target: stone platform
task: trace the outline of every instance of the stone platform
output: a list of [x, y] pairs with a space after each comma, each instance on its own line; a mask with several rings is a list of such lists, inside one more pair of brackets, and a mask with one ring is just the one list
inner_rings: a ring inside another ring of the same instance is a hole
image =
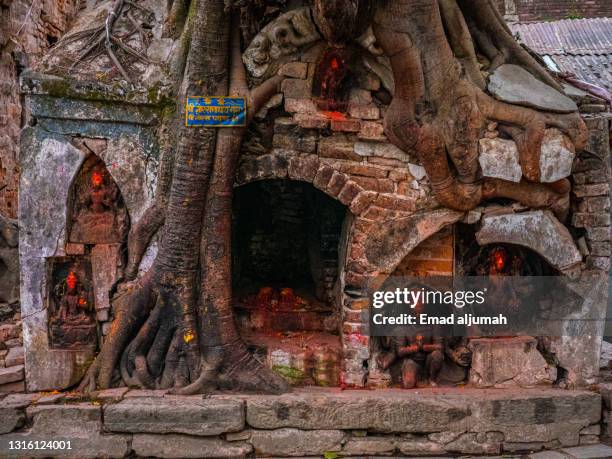
[[[145, 391], [120, 388], [100, 392], [90, 400], [71, 394], [11, 394], [0, 400], [0, 457], [72, 457], [81, 459], [99, 457], [229, 458], [254, 457], [335, 457], [487, 455], [512, 454], [595, 444], [600, 440], [601, 395], [587, 391], [463, 389], [378, 390], [374, 391], [312, 388], [299, 389], [281, 396], [228, 394], [221, 393], [208, 396], [175, 396], [162, 391]], [[10, 442], [37, 441], [63, 440], [71, 442], [72, 450], [9, 450]]]

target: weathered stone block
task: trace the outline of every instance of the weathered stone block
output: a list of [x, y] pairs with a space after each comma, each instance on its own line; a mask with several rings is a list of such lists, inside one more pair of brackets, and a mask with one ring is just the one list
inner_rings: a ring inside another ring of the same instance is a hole
[[339, 132], [359, 132], [361, 128], [361, 123], [359, 120], [351, 119], [332, 119], [331, 124], [331, 130]]
[[575, 186], [572, 190], [573, 194], [577, 197], [600, 196], [608, 196], [610, 188], [606, 182], [601, 184], [581, 185]]
[[551, 183], [571, 175], [573, 162], [575, 155], [574, 145], [568, 137], [556, 129], [547, 129], [542, 142], [540, 160], [540, 181], [546, 183]]
[[396, 391], [388, 391], [384, 397], [361, 392], [346, 391], [320, 396], [315, 394], [304, 397], [304, 394], [288, 394], [277, 397], [257, 396], [247, 398], [247, 423], [254, 428], [263, 429], [275, 429], [283, 427], [290, 427], [304, 429], [364, 429], [381, 432], [410, 432], [439, 431], [447, 429], [469, 416], [467, 407], [458, 405], [454, 401], [433, 396], [425, 396], [408, 392]]
[[121, 244], [98, 244], [93, 246], [91, 253], [91, 261], [95, 301], [95, 306], [97, 310], [110, 310], [110, 301], [109, 294], [119, 275], [120, 257]]
[[587, 260], [587, 269], [594, 269], [604, 271], [608, 271], [610, 267], [610, 258], [606, 256], [605, 257], [593, 256], [588, 256], [586, 262]]
[[0, 385], [15, 382], [24, 379], [24, 364], [20, 365], [12, 366], [5, 368], [0, 368]]
[[389, 169], [373, 165], [364, 164], [348, 163], [343, 163], [340, 170], [345, 173], [353, 175], [378, 178], [383, 178], [387, 177], [389, 173]]
[[385, 455], [393, 453], [396, 447], [396, 439], [385, 437], [365, 437], [363, 438], [350, 438], [345, 445], [342, 451], [342, 455], [364, 455], [368, 456], [373, 455]]
[[291, 157], [289, 161], [288, 172], [289, 177], [295, 180], [301, 180], [309, 182], [313, 181], [319, 167], [319, 159], [314, 155], [305, 155], [303, 156]]
[[0, 326], [0, 342], [5, 342], [10, 339], [18, 337], [21, 330], [18, 324], [5, 324]]
[[604, 227], [610, 225], [610, 213], [574, 213], [572, 217], [572, 222], [573, 226], [582, 228], [583, 227]]
[[31, 399], [25, 400], [20, 397], [11, 395], [0, 401], [0, 434], [4, 434], [9, 433], [23, 425], [25, 421], [25, 415], [24, 408], [29, 404]]
[[382, 124], [377, 122], [371, 121], [365, 121], [361, 123], [361, 129], [358, 134], [358, 138], [366, 140], [376, 140], [383, 141], [387, 139], [384, 135], [384, 128]]
[[583, 201], [586, 203], [588, 212], [609, 212], [610, 208], [610, 197], [592, 197], [590, 198], [585, 198]]
[[554, 112], [565, 113], [579, 111], [576, 103], [568, 97], [537, 79], [522, 67], [512, 64], [504, 64], [499, 67], [491, 76], [489, 80], [488, 89], [496, 99], [513, 104], [521, 105]]
[[334, 172], [325, 190], [332, 196], [337, 196], [340, 192], [346, 183], [348, 179], [347, 175], [340, 172], [334, 171]]
[[253, 450], [252, 446], [246, 443], [232, 442], [227, 442], [217, 438], [201, 438], [183, 435], [171, 434], [163, 435], [137, 434], [133, 437], [132, 444], [132, 448], [138, 457], [183, 458], [227, 458], [236, 459], [243, 458]]
[[365, 105], [359, 104], [349, 104], [349, 115], [353, 118], [361, 119], [366, 120], [376, 120], [380, 118], [380, 109], [376, 105], [372, 104]]
[[354, 143], [342, 137], [338, 138], [334, 137], [324, 137], [319, 142], [319, 155], [324, 157], [347, 160], [361, 161], [361, 157], [355, 153], [353, 147]]
[[325, 165], [321, 165], [314, 178], [313, 182], [314, 186], [320, 189], [324, 190], [327, 186], [333, 175], [335, 171], [332, 167]]
[[280, 134], [290, 134], [294, 133], [297, 125], [296, 120], [290, 117], [279, 117], [274, 120], [274, 132]]
[[[34, 406], [27, 409], [28, 416], [32, 418], [32, 427], [29, 431], [0, 437], [0, 450], [8, 451], [7, 445], [9, 441], [29, 441], [70, 440], [72, 449], [62, 451], [61, 457], [85, 459], [86, 458], [98, 458], [102, 456], [109, 458], [122, 458], [128, 453], [128, 437], [123, 435], [101, 436], [101, 407], [90, 404], [78, 404], [76, 405], [56, 405]], [[8, 457], [49, 457], [49, 450], [25, 450], [21, 452], [14, 452], [14, 456]]]
[[341, 450], [346, 434], [339, 430], [303, 430], [291, 428], [283, 428], [275, 430], [253, 430], [251, 436], [250, 443], [253, 445], [256, 455], [269, 456], [308, 456], [312, 455], [321, 456], [326, 452], [333, 452]]
[[560, 451], [567, 454], [572, 458], [577, 459], [593, 459], [600, 458], [602, 459], [612, 457], [612, 447], [602, 444], [597, 444], [595, 445], [584, 446], [569, 448], [565, 448]]
[[57, 393], [59, 394], [49, 394], [41, 396], [36, 402], [37, 407], [38, 406], [47, 405], [51, 405], [56, 403], [60, 401], [66, 397], [66, 394], [62, 393]]
[[498, 178], [514, 182], [520, 182], [522, 175], [522, 171], [519, 162], [519, 154], [515, 141], [496, 138], [492, 139], [485, 138], [479, 140], [479, 161], [482, 171], [483, 176], [487, 177]]
[[355, 153], [363, 157], [376, 157], [393, 159], [407, 163], [409, 158], [408, 155], [394, 145], [389, 143], [363, 142], [356, 142], [354, 146]]
[[314, 113], [318, 110], [313, 100], [309, 98], [302, 98], [298, 99], [290, 98], [285, 98], [285, 110], [290, 113]]
[[598, 228], [588, 227], [586, 230], [588, 239], [592, 241], [597, 241], [601, 242], [610, 241], [610, 237], [611, 235], [610, 231], [610, 227], [602, 227]]
[[554, 267], [560, 270], [565, 269], [580, 262], [582, 258], [568, 230], [548, 211], [531, 211], [517, 214], [493, 215], [485, 215], [482, 220], [482, 226], [476, 235], [478, 243], [482, 245], [498, 242], [512, 243], [530, 248], [541, 255]]
[[282, 81], [281, 89], [283, 93], [286, 98], [305, 99], [311, 96], [312, 90], [312, 82], [308, 80], [302, 79], [297, 79], [289, 78]]
[[305, 129], [325, 129], [329, 127], [330, 122], [329, 118], [323, 115], [317, 114], [307, 114], [297, 113], [294, 118], [300, 128]]
[[273, 138], [273, 147], [278, 148], [292, 150], [307, 153], [314, 153], [316, 150], [316, 145], [317, 141], [316, 137], [308, 135], [290, 135], [276, 134]]
[[398, 444], [399, 451], [403, 454], [412, 456], [417, 455], [423, 455], [444, 454], [445, 452], [443, 446], [436, 442], [421, 438], [414, 438], [401, 441]]
[[285, 64], [281, 67], [280, 72], [281, 75], [291, 78], [297, 78], [304, 79], [307, 77], [308, 69], [308, 65], [303, 62], [292, 62]]
[[372, 203], [377, 197], [378, 193], [373, 191], [366, 191], [361, 193], [351, 202], [350, 207], [351, 212], [355, 215], [361, 215]]
[[536, 347], [538, 342], [533, 337], [517, 337], [513, 338], [484, 338], [471, 340], [469, 346], [473, 353], [469, 381], [477, 387], [530, 387], [542, 385], [551, 386], [556, 379], [557, 373], [556, 368], [547, 363]]
[[348, 181], [342, 189], [338, 196], [338, 200], [349, 207], [352, 202], [363, 190], [363, 188], [356, 183], [352, 181]]
[[423, 166], [410, 163], [409, 162], [408, 167], [409, 171], [412, 176], [415, 179], [419, 181], [424, 179], [427, 176], [425, 168]]
[[181, 433], [206, 436], [238, 431], [244, 428], [244, 407], [242, 403], [237, 401], [216, 401], [188, 398], [140, 398], [136, 399], [127, 399], [117, 404], [105, 407], [104, 412], [104, 426], [105, 430], [117, 432], [152, 433]]

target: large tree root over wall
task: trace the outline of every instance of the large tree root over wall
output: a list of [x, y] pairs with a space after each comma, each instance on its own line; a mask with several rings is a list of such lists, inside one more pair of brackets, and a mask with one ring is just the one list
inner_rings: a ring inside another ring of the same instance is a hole
[[[374, 22], [374, 31], [379, 44], [390, 59], [395, 80], [395, 95], [385, 117], [386, 132], [391, 141], [404, 151], [417, 153], [428, 174], [439, 202], [447, 207], [459, 210], [471, 210], [484, 198], [504, 197], [515, 199], [534, 207], [550, 207], [562, 218], [567, 211], [569, 188], [565, 180], [551, 185], [538, 184], [540, 177], [540, 151], [546, 127], [555, 127], [568, 135], [578, 150], [584, 148], [587, 134], [585, 125], [578, 113], [564, 114], [547, 113], [498, 101], [483, 92], [484, 82], [476, 55], [477, 49], [490, 60], [489, 72], [505, 62], [521, 64], [536, 77], [557, 89], [560, 85], [514, 40], [500, 15], [489, 0], [458, 2], [454, 0], [396, 0], [387, 2], [377, 10]], [[516, 143], [519, 150], [521, 168], [526, 181], [518, 186], [500, 184], [498, 180], [482, 182], [479, 176], [478, 143], [489, 122], [496, 122]]]

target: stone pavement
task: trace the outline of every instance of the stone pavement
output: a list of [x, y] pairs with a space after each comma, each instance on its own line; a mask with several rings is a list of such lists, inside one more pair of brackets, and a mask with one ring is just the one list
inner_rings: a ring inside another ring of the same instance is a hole
[[[612, 450], [599, 444], [601, 412], [601, 395], [592, 392], [543, 389], [516, 390], [424, 389], [409, 391], [391, 389], [374, 391], [313, 388], [297, 389], [291, 393], [279, 396], [218, 393], [210, 396], [176, 396], [163, 391], [132, 390], [118, 388], [99, 392], [86, 399], [77, 393], [9, 394], [0, 401], [0, 457], [72, 457], [80, 459], [102, 457], [226, 458], [245, 457], [313, 457], [444, 456], [448, 457], [483, 456], [527, 457], [530, 452], [555, 449], [562, 451], [533, 457], [542, 459], [612, 457]], [[70, 441], [71, 450], [30, 449], [41, 442]], [[9, 448], [20, 445], [20, 450]]]

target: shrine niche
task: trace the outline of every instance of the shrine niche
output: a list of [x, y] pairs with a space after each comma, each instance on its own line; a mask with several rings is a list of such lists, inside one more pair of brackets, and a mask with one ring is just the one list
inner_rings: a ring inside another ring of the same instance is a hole
[[90, 155], [85, 161], [73, 185], [69, 218], [69, 242], [85, 244], [104, 244], [121, 243], [125, 240], [129, 227], [129, 219], [127, 210], [118, 187], [101, 159], [95, 155]]
[[93, 348], [97, 347], [97, 336], [93, 289], [91, 278], [91, 263], [87, 257], [57, 257], [48, 260], [48, 287], [49, 340], [51, 348], [75, 350], [80, 349]]
[[235, 317], [241, 335], [258, 357], [293, 385], [337, 386], [340, 380], [341, 346], [338, 335], [341, 321], [336, 290], [339, 268], [339, 249], [342, 227], [346, 212], [343, 205], [307, 183], [287, 180], [264, 180], [242, 186], [237, 189], [234, 205], [234, 261]]
[[343, 112], [347, 110], [348, 106], [350, 91], [354, 84], [355, 78], [350, 68], [350, 65], [354, 59], [351, 50], [335, 48], [330, 48], [325, 51], [317, 64], [313, 82], [313, 95], [320, 109], [326, 111], [336, 111]]

